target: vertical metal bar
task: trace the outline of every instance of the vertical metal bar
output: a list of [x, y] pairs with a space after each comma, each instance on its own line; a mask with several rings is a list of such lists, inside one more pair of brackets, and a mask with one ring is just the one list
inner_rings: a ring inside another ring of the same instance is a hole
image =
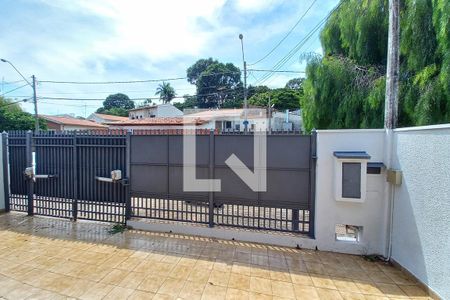
[[[214, 130], [210, 130], [209, 141], [209, 178], [211, 182], [214, 178], [214, 154], [215, 156]], [[212, 190], [212, 185], [210, 186], [209, 197], [209, 227], [213, 227], [214, 225], [214, 193]]]
[[9, 161], [8, 160], [8, 150], [7, 145], [8, 133], [4, 132], [2, 134], [2, 151], [3, 173], [3, 180], [4, 190], [5, 208], [5, 212], [9, 212], [10, 210], [9, 189], [9, 170], [8, 165]]
[[309, 234], [311, 238], [315, 238], [315, 195], [316, 175], [316, 171], [317, 149], [317, 134], [316, 130], [313, 130], [310, 139], [310, 178], [309, 207]]
[[[299, 210], [297, 209], [292, 209], [292, 230], [294, 231], [298, 231], [299, 227]], [[286, 217], [287, 219], [287, 216]]]
[[72, 151], [73, 158], [72, 162], [73, 174], [73, 187], [72, 208], [72, 217], [75, 222], [77, 220], [78, 212], [78, 171], [79, 167], [78, 165], [77, 144], [77, 140], [76, 131], [74, 131], [73, 136], [73, 153]]
[[131, 203], [131, 173], [130, 174], [131, 168], [131, 131], [127, 131], [126, 136], [126, 175], [125, 175], [128, 182], [127, 181], [126, 192], [126, 202], [125, 215], [125, 219], [128, 220], [130, 219], [132, 214]]
[[[26, 167], [32, 167], [32, 131], [27, 131], [26, 136]], [[33, 204], [33, 189], [34, 187], [33, 178], [29, 177], [28, 179], [27, 177], [28, 193], [28, 215], [32, 216], [34, 211]]]

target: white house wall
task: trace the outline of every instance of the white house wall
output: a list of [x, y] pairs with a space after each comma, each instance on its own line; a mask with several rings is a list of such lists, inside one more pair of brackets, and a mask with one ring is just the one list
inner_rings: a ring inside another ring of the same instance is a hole
[[393, 235], [392, 258], [426, 284], [443, 299], [450, 299], [450, 124], [446, 125], [394, 130], [394, 148], [393, 167], [402, 171], [402, 184], [395, 188], [394, 195]]

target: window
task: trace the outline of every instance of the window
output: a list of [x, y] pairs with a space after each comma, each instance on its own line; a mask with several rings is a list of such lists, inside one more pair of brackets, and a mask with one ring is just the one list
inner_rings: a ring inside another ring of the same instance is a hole
[[231, 121], [225, 121], [225, 128], [227, 129], [231, 129], [232, 128], [232, 124]]
[[240, 124], [236, 124], [235, 127], [236, 130], [239, 131], [240, 131]]
[[361, 163], [355, 162], [342, 162], [342, 197], [345, 198], [357, 198], [357, 199], [361, 198]]

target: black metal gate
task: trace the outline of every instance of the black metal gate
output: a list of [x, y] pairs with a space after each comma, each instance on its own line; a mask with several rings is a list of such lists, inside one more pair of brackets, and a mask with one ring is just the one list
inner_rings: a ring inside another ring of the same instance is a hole
[[[98, 132], [41, 132], [37, 134], [30, 132], [10, 132], [7, 137], [8, 143], [4, 146], [8, 147], [10, 187], [7, 197], [7, 210], [23, 211], [32, 214], [75, 219], [83, 219], [112, 222], [125, 222], [125, 208], [128, 196], [126, 176], [127, 142], [127, 134], [123, 131], [110, 132], [100, 131]], [[112, 170], [122, 170], [125, 179], [114, 181], [108, 181]]]
[[[222, 190], [218, 192], [185, 192], [183, 186], [183, 133], [179, 131], [137, 131], [133, 133], [122, 131], [56, 132], [11, 132], [3, 135], [4, 162], [6, 183], [9, 174], [9, 192], [6, 188], [6, 209], [56, 217], [114, 222], [123, 222], [132, 217], [208, 224], [210, 226], [227, 226], [306, 233], [313, 235], [314, 217], [315, 165], [316, 135], [304, 135], [280, 132], [267, 135], [267, 192], [254, 192], [225, 164], [225, 160], [234, 152], [248, 168], [253, 169], [253, 134], [211, 132], [203, 130], [196, 131], [196, 166], [188, 166], [194, 168], [199, 179], [222, 179]], [[121, 171], [121, 178], [112, 178], [111, 173], [114, 169]]]
[[183, 185], [183, 132], [157, 132], [151, 131], [131, 136], [130, 178], [131, 206], [131, 213], [133, 217], [208, 224], [212, 227], [217, 225], [270, 230], [297, 232], [313, 234], [313, 221], [315, 176], [315, 135], [305, 135], [282, 132], [267, 135], [267, 192], [254, 192], [224, 163], [231, 154], [237, 155], [250, 170], [254, 168], [253, 161], [254, 137], [252, 133], [232, 132], [217, 133], [198, 130], [196, 134], [196, 165], [187, 167], [196, 168], [197, 179], [221, 179], [221, 192], [185, 192]]

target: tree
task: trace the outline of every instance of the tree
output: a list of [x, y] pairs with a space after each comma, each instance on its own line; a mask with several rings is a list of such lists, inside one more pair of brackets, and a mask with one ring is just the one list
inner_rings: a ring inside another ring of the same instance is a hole
[[174, 88], [170, 85], [170, 83], [163, 82], [161, 85], [160, 83], [158, 87], [157, 87], [155, 95], [159, 95], [160, 99], [164, 102], [162, 103], [170, 103], [170, 102], [176, 95]]
[[247, 96], [249, 100], [253, 95], [258, 94], [265, 93], [270, 91], [270, 88], [266, 86], [263, 85], [259, 86], [255, 86], [249, 85], [247, 88]]
[[[19, 130], [34, 130], [35, 126], [35, 120], [34, 116], [22, 110], [19, 104], [13, 103], [14, 101], [4, 98], [0, 96], [0, 131]], [[40, 130], [46, 130], [47, 126], [46, 121], [40, 118], [39, 120]]]
[[96, 112], [105, 114], [121, 116], [128, 116], [128, 110], [136, 107], [134, 103], [127, 95], [120, 93], [109, 95], [103, 102], [103, 107], [99, 108]]
[[202, 59], [198, 61], [187, 70], [188, 81], [196, 85], [197, 91], [197, 100], [198, 106], [202, 108], [219, 107], [228, 107], [233, 105], [239, 105], [239, 100], [243, 98], [243, 85], [241, 81], [241, 73], [239, 68], [230, 63], [224, 64], [210, 58], [208, 59]]
[[198, 106], [197, 100], [196, 96], [194, 96], [184, 95], [183, 98], [184, 98], [184, 102], [177, 102], [173, 104], [175, 107], [182, 111], [185, 109], [190, 108], [194, 108]]
[[269, 96], [274, 108], [278, 110], [285, 110], [287, 109], [292, 110], [296, 110], [300, 108], [300, 99], [302, 95], [300, 91], [284, 88], [280, 88], [276, 89], [263, 93], [259, 93], [252, 96], [249, 100], [249, 104], [261, 107], [268, 107]]
[[[303, 84], [304, 92], [301, 103], [305, 125], [308, 130], [314, 128], [324, 129], [329, 128], [370, 128], [383, 126], [384, 97], [388, 22], [388, 0], [361, 1], [357, 0], [342, 0], [340, 5], [327, 21], [321, 33], [321, 40], [324, 56], [309, 59], [306, 70], [306, 79]], [[401, 8], [401, 28], [400, 50], [401, 54], [399, 104], [399, 126], [409, 126], [441, 123], [450, 121], [450, 23], [450, 2], [446, 0], [405, 0]]]
[[188, 82], [195, 85], [196, 84], [198, 79], [201, 75], [210, 65], [216, 64], [219, 62], [218, 61], [211, 58], [207, 58], [209, 59], [201, 59], [199, 60], [187, 69], [187, 78]]
[[303, 86], [304, 78], [293, 78], [286, 83], [285, 88], [289, 89], [298, 90], [303, 90]]

